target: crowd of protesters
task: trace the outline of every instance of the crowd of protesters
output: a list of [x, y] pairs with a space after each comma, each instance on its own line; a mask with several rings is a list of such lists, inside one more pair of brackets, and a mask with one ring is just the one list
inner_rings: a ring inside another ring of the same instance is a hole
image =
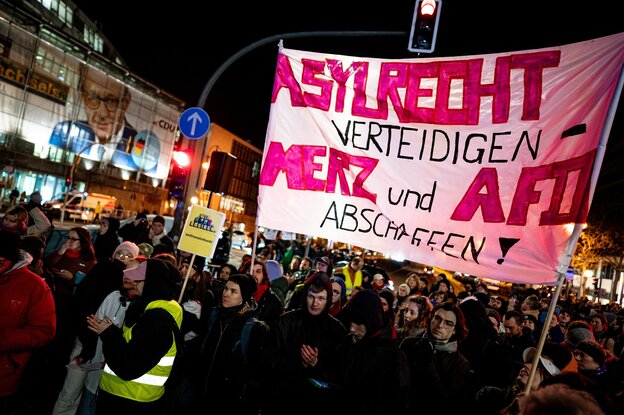
[[[276, 240], [235, 266], [227, 262], [209, 268], [206, 258], [179, 251], [164, 229], [164, 219], [157, 215], [150, 224], [143, 215], [120, 229], [117, 219], [102, 217], [95, 242], [87, 230], [79, 226], [69, 229], [65, 243], [44, 258], [45, 232], [28, 231], [28, 216], [16, 215], [0, 225], [0, 414], [107, 414], [124, 412], [137, 414], [217, 413], [222, 414], [309, 414], [316, 413], [405, 414], [418, 412], [500, 414], [558, 413], [619, 414], [624, 412], [624, 311], [616, 304], [603, 305], [561, 296], [551, 319], [546, 321], [551, 289], [517, 288], [509, 297], [497, 296], [484, 285], [467, 284], [458, 293], [446, 274], [410, 273], [399, 287], [391, 287], [382, 274], [371, 275], [363, 269], [366, 262], [361, 256], [339, 257], [323, 247], [314, 247], [307, 257], [296, 244]], [[547, 334], [530, 386], [529, 379], [541, 334]], [[349, 261], [343, 268], [334, 266], [339, 259]]]

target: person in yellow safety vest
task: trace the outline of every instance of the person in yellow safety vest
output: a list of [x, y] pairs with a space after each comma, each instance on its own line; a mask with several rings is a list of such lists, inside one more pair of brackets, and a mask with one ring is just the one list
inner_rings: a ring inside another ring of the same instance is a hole
[[137, 414], [162, 414], [167, 405], [164, 401], [166, 383], [171, 373], [178, 350], [175, 339], [180, 336], [179, 329], [181, 325], [183, 312], [181, 307], [174, 299], [176, 283], [180, 281], [180, 273], [171, 263], [157, 259], [148, 259], [137, 267], [124, 270], [123, 287], [132, 301], [127, 311], [122, 329], [113, 325], [110, 318], [98, 319], [94, 314], [86, 318], [90, 329], [101, 336], [106, 363], [100, 381], [96, 407], [97, 413], [106, 414], [126, 413]]
[[347, 290], [347, 296], [349, 297], [355, 287], [362, 287], [362, 269], [364, 262], [361, 257], [356, 256], [352, 258], [348, 265], [343, 267], [342, 272], [345, 279], [345, 283]]

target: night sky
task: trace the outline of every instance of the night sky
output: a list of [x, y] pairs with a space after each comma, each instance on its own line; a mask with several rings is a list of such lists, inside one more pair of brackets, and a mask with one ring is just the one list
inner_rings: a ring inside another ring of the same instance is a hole
[[[103, 33], [115, 46], [134, 73], [184, 101], [187, 107], [197, 106], [203, 88], [217, 68], [231, 56], [252, 43], [266, 37], [283, 33], [310, 31], [406, 31], [405, 37], [346, 37], [287, 39], [283, 43], [286, 48], [348, 55], [384, 58], [418, 58], [407, 50], [414, 0], [378, 2], [376, 8], [359, 1], [300, 2], [286, 1], [239, 2], [232, 1], [208, 2], [181, 0], [169, 2], [74, 0], [87, 16], [101, 24]], [[624, 26], [617, 2], [543, 1], [444, 0], [435, 54], [421, 57], [454, 56], [515, 51], [574, 43], [624, 31]], [[212, 121], [262, 149], [267, 125], [277, 50], [277, 41], [254, 50], [230, 66], [218, 80], [208, 97], [205, 108]], [[624, 141], [622, 134], [622, 109], [620, 105], [611, 133], [594, 205], [603, 192], [608, 195], [609, 204], [617, 212], [624, 206]], [[582, 8], [583, 4], [591, 5], [592, 9]]]

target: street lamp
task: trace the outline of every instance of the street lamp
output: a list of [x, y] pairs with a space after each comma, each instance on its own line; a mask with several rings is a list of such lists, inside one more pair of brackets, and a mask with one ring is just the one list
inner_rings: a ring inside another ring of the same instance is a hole
[[117, 142], [111, 142], [103, 144], [97, 143], [98, 142], [93, 142], [83, 148], [74, 158], [70, 172], [70, 180], [67, 188], [64, 195], [64, 202], [61, 208], [61, 215], [60, 222], [64, 224], [65, 215], [65, 211], [66, 205], [68, 201], [69, 191], [69, 186], [73, 186], [73, 179], [76, 167], [78, 163], [81, 159], [81, 155], [87, 150], [91, 148], [93, 145], [98, 144], [102, 146], [107, 146], [113, 144], [117, 145]]

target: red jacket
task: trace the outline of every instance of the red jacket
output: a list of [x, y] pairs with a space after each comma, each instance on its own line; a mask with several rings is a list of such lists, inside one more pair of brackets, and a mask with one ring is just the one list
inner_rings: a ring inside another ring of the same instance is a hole
[[16, 392], [25, 367], [33, 349], [43, 346], [52, 340], [55, 334], [56, 324], [55, 304], [52, 293], [45, 281], [26, 268], [29, 262], [27, 257], [10, 270], [0, 276], [0, 397], [10, 395]]

